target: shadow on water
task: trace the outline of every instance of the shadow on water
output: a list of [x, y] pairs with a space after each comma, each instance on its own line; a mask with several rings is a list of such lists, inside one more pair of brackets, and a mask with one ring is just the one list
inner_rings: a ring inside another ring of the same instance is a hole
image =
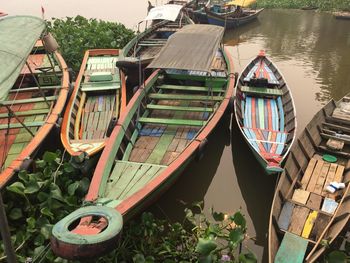
[[193, 160], [180, 176], [178, 180], [155, 204], [150, 207], [150, 211], [159, 216], [165, 216], [171, 220], [182, 222], [185, 215], [184, 213], [185, 203], [189, 205], [195, 202], [202, 201], [216, 173], [224, 147], [230, 144], [230, 132], [229, 128], [230, 118], [226, 114], [225, 117], [220, 121], [215, 129], [208, 139], [207, 147], [205, 150], [203, 158], [199, 161]]
[[252, 222], [253, 226], [248, 225], [248, 232], [252, 232], [249, 227], [255, 227], [255, 245], [265, 248], [262, 257], [261, 262], [267, 262], [267, 239], [270, 209], [273, 197], [277, 177], [273, 175], [267, 175], [256, 159], [243, 137], [237, 125], [234, 115], [233, 114], [232, 125], [232, 137], [231, 141], [232, 157], [236, 176], [239, 187], [246, 206], [247, 211]]

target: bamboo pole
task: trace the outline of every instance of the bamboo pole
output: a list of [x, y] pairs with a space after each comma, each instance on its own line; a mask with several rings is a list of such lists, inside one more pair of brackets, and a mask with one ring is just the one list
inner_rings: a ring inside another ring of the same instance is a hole
[[5, 251], [7, 262], [12, 263], [16, 263], [17, 261], [16, 259], [14, 250], [11, 242], [11, 238], [6, 215], [2, 198], [2, 195], [0, 191], [0, 230], [3, 243], [4, 243]]

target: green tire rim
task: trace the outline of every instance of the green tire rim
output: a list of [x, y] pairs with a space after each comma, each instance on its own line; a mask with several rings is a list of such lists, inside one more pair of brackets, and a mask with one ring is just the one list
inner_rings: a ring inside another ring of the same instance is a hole
[[[64, 218], [54, 225], [52, 230], [52, 234], [56, 239], [69, 244], [80, 245], [98, 244], [114, 238], [119, 234], [122, 229], [123, 223], [122, 215], [116, 210], [112, 208], [103, 206], [87, 206], [78, 209]], [[74, 233], [69, 230], [69, 226], [75, 221], [79, 219], [88, 216], [98, 216], [106, 218], [108, 225], [101, 233], [94, 235], [82, 235]]]

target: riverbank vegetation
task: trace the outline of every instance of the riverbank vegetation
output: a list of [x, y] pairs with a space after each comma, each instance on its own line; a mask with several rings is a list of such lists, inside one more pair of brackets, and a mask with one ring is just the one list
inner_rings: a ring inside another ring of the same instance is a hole
[[87, 19], [81, 16], [76, 16], [75, 18], [69, 17], [62, 19], [54, 18], [50, 21], [47, 21], [49, 30], [54, 36], [59, 44], [61, 53], [69, 67], [71, 67], [75, 72], [79, 71], [80, 66], [84, 53], [88, 49], [101, 49], [105, 48], [122, 49], [134, 36], [134, 32], [131, 30], [126, 28], [123, 24], [93, 19]]
[[341, 10], [350, 11], [350, 0], [257, 0], [257, 3], [259, 7], [271, 8], [293, 8], [298, 9], [306, 7], [315, 7], [321, 9], [319, 10], [330, 11]]
[[[255, 255], [247, 249], [241, 251], [243, 242], [248, 238], [246, 234], [246, 219], [239, 211], [231, 215], [212, 211], [212, 220], [203, 214], [202, 203], [198, 203], [185, 210], [186, 217], [182, 223], [174, 223], [167, 220], [157, 218], [148, 212], [143, 213], [140, 217], [126, 225], [120, 242], [116, 250], [94, 262], [106, 263], [119, 262], [163, 262], [171, 263], [180, 262], [250, 262], [257, 262]], [[54, 256], [49, 245], [49, 240], [53, 225], [81, 205], [81, 200], [86, 193], [90, 182], [88, 178], [84, 176], [70, 164], [67, 158], [58, 152], [46, 152], [41, 159], [35, 160], [33, 172], [21, 171], [18, 176], [18, 180], [7, 186], [3, 193], [4, 201], [13, 243], [16, 253], [19, 262], [69, 262]], [[0, 241], [0, 261], [5, 260], [4, 247]]]

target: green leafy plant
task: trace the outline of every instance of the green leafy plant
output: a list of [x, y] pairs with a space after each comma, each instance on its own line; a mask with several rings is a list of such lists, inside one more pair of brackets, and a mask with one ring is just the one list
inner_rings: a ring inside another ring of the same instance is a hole
[[[81, 204], [81, 200], [87, 191], [90, 182], [88, 178], [82, 176], [79, 171], [74, 169], [72, 165], [64, 159], [61, 153], [57, 152], [46, 152], [41, 159], [35, 161], [34, 168], [32, 173], [23, 170], [19, 172], [17, 181], [8, 186], [3, 193], [5, 206], [8, 217], [12, 238], [12, 242], [16, 250], [16, 254], [19, 262], [24, 262], [27, 257], [36, 258], [41, 257], [48, 252], [49, 240], [53, 224], [74, 210]], [[4, 259], [4, 248], [1, 242], [0, 251], [0, 258]], [[45, 258], [54, 258], [52, 254], [48, 253]], [[46, 262], [53, 262], [49, 260]]]
[[62, 19], [54, 18], [50, 21], [47, 22], [49, 30], [54, 36], [59, 44], [61, 52], [67, 63], [74, 71], [78, 72], [85, 50], [92, 49], [99, 48], [97, 49], [110, 48], [119, 49], [124, 47], [134, 36], [134, 32], [131, 30], [126, 28], [123, 24], [93, 19], [87, 19], [81, 16], [76, 16], [75, 18], [69, 17]]

